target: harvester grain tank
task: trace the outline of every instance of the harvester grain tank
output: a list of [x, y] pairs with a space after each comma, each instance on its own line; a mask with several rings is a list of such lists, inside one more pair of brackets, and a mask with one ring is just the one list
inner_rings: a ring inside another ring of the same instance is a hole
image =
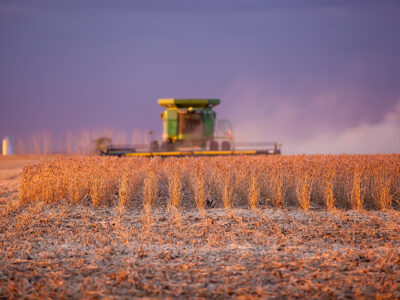
[[[217, 120], [215, 111], [212, 109], [220, 103], [220, 99], [159, 99], [157, 103], [166, 109], [161, 115], [163, 125], [162, 142], [152, 141], [149, 146], [147, 151], [140, 151], [136, 146], [128, 147], [107, 146], [105, 150], [100, 148], [101, 154], [106, 155], [131, 156], [182, 156], [235, 155], [276, 154], [280, 154], [280, 150], [276, 143], [255, 143], [254, 146], [265, 146], [261, 149], [252, 149], [250, 144], [239, 144], [235, 142], [232, 127], [228, 120]], [[243, 150], [243, 145], [247, 147]]]

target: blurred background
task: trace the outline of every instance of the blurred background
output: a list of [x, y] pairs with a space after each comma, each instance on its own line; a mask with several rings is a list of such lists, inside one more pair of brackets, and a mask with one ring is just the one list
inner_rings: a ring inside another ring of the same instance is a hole
[[37, 1], [1, 0], [0, 6], [0, 137], [14, 137], [16, 151], [22, 153], [87, 152], [94, 138], [110, 135], [115, 143], [148, 143], [148, 131], [153, 129], [155, 137], [161, 138], [160, 106], [156, 103], [158, 98], [219, 98], [223, 101], [216, 109], [218, 117], [230, 119], [234, 127], [235, 138], [239, 141], [279, 141], [285, 154], [316, 153], [399, 153], [400, 147], [400, 2], [359, 0], [315, 1], [220, 0], [216, 1], [127, 1], [123, 0], [71, 1], [43, 0]]

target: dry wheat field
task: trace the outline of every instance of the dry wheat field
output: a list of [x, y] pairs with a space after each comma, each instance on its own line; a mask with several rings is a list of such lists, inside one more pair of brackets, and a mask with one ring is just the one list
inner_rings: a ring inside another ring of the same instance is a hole
[[0, 186], [0, 298], [129, 298], [133, 297], [228, 298], [357, 298], [400, 299], [400, 155], [317, 155], [312, 156], [277, 156], [186, 158], [123, 158], [80, 156], [61, 156], [35, 162], [24, 167], [18, 185]]

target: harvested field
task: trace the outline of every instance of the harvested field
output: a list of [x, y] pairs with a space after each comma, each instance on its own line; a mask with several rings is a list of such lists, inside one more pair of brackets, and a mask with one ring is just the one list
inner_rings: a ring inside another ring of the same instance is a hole
[[228, 158], [140, 159], [85, 157], [61, 157], [25, 167], [19, 188], [12, 188], [0, 199], [0, 297], [68, 297], [77, 298], [167, 296], [221, 298], [244, 296], [254, 298], [400, 298], [400, 214], [398, 210], [400, 155], [374, 156], [325, 156]]

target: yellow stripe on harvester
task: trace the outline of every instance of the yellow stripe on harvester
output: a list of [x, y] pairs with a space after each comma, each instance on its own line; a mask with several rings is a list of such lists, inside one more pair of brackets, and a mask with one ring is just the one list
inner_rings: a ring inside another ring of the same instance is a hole
[[176, 156], [191, 155], [194, 153], [190, 152], [174, 152], [170, 151], [172, 152], [145, 152], [127, 153], [123, 155], [126, 156], [163, 156]]
[[125, 153], [124, 156], [151, 156], [153, 155], [149, 152], [144, 152], [140, 153], [141, 152], [137, 153]]
[[182, 152], [178, 151], [164, 152], [143, 152], [131, 153], [127, 153], [123, 156], [131, 157], [129, 156], [184, 156], [188, 156], [193, 155], [197, 156], [220, 155], [231, 155], [250, 154], [254, 154], [258, 153], [254, 150], [239, 150], [237, 151], [199, 151], [187, 152], [189, 151]]
[[194, 151], [193, 154], [196, 155], [227, 155], [232, 154], [232, 151]]
[[179, 156], [188, 155], [192, 155], [192, 152], [153, 152], [152, 155], [157, 156]]
[[258, 152], [255, 150], [245, 150], [241, 151], [234, 151], [234, 154], [255, 154]]
[[256, 151], [254, 150], [245, 150], [241, 151], [239, 150], [237, 151], [194, 151], [193, 154], [196, 155], [227, 155], [244, 154], [256, 154]]

